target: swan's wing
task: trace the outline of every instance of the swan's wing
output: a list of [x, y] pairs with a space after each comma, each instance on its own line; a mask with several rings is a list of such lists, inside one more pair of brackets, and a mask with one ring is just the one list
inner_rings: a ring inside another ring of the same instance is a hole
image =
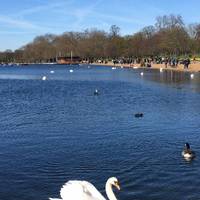
[[49, 198], [49, 200], [61, 200], [63, 199], [53, 198]]
[[69, 181], [61, 188], [60, 195], [63, 200], [105, 200], [105, 199], [94, 186], [90, 183], [86, 181]]

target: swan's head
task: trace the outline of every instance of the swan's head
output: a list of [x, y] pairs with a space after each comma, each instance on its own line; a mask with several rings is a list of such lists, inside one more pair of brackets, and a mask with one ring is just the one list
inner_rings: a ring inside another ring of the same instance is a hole
[[186, 149], [190, 149], [190, 147], [189, 143], [185, 143], [185, 147]]
[[108, 184], [115, 186], [119, 191], [120, 189], [120, 185], [118, 179], [116, 177], [112, 177], [110, 178], [109, 178], [107, 182], [108, 182]]

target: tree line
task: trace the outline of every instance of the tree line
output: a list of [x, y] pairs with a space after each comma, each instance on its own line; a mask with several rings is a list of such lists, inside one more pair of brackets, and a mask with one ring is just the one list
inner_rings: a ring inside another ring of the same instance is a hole
[[129, 59], [159, 56], [174, 56], [178, 57], [183, 56], [194, 56], [200, 54], [200, 23], [197, 23], [186, 25], [181, 15], [168, 15], [160, 16], [156, 17], [154, 25], [144, 27], [143, 29], [132, 35], [128, 35], [122, 36], [120, 33], [120, 29], [117, 25], [112, 25], [109, 32], [105, 32], [104, 30], [92, 29], [81, 32], [66, 32], [61, 35], [48, 34], [36, 37], [33, 41], [14, 51], [8, 50], [0, 53], [0, 62], [38, 63], [45, 62], [54, 62], [57, 56], [69, 56], [72, 51], [74, 56], [78, 56], [82, 59], [92, 62], [101, 59], [107, 60], [123, 58]]

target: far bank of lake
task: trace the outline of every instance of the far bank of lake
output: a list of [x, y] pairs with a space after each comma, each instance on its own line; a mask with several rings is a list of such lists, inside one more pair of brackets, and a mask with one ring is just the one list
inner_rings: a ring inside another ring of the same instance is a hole
[[[166, 69], [165, 64], [158, 64], [152, 63], [150, 68], [148, 69], [161, 69], [162, 67], [162, 70], [169, 70], [180, 71], [184, 72], [182, 71], [191, 72], [200, 72], [200, 62], [192, 62], [189, 66], [189, 68], [188, 69], [184, 69], [184, 65], [182, 64], [177, 65], [179, 66], [173, 67], [172, 67], [168, 65]], [[109, 63], [104, 64], [106, 63], [92, 63], [96, 65], [97, 65], [116, 67], [120, 67], [135, 68], [135, 67], [140, 68], [149, 68], [147, 67], [141, 67], [141, 64], [113, 64], [113, 62], [107, 62]]]

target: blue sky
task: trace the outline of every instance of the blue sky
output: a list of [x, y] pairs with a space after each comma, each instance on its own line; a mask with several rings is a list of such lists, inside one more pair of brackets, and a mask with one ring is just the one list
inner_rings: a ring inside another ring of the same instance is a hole
[[131, 34], [138, 31], [148, 25], [154, 25], [156, 16], [168, 14], [178, 14], [182, 15], [186, 24], [197, 22], [200, 23], [200, 15], [199, 10], [200, 4], [200, 0], [122, 0], [0, 0], [0, 52], [9, 49], [14, 50], [32, 41], [36, 36], [45, 34], [47, 33], [60, 34], [67, 31], [82, 31], [88, 28], [96, 28], [102, 30], [109, 31], [110, 25], [116, 25], [120, 27], [122, 35]]

